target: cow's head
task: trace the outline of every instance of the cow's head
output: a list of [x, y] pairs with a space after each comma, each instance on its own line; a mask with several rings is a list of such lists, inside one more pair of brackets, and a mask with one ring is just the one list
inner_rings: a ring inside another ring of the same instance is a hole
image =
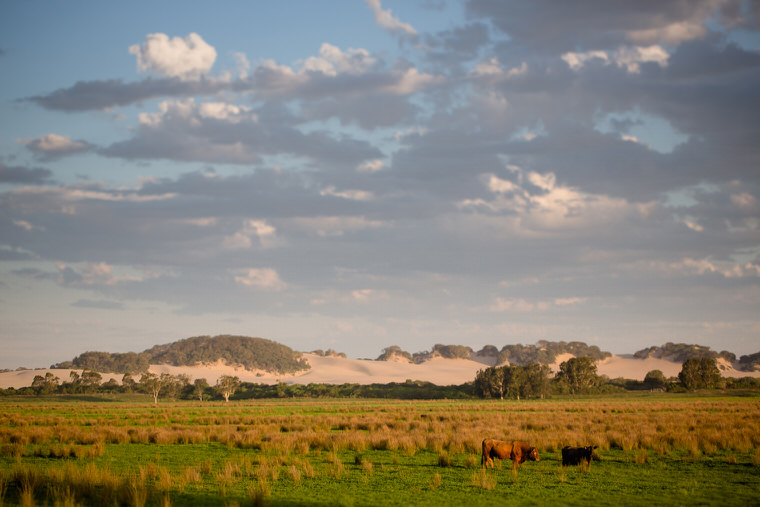
[[540, 461], [537, 449], [536, 447], [531, 447], [529, 451], [528, 458], [529, 460], [536, 461]]
[[598, 448], [598, 446], [588, 446], [583, 448], [583, 456], [590, 465], [591, 459], [592, 461], [593, 450]]

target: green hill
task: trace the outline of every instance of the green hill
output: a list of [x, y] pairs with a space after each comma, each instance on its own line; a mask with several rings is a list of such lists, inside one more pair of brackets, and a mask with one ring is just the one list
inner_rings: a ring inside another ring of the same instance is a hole
[[669, 342], [661, 346], [654, 346], [637, 351], [634, 355], [635, 358], [642, 359], [649, 357], [668, 359], [673, 361], [682, 363], [689, 359], [694, 358], [709, 357], [715, 359], [720, 357], [725, 359], [730, 362], [736, 362], [736, 355], [727, 351], [716, 352], [710, 349], [710, 347], [693, 344], [679, 343]]
[[228, 335], [221, 335], [212, 337], [206, 336], [193, 337], [162, 345], [157, 345], [140, 353], [124, 353], [86, 352], [69, 361], [53, 365], [54, 368], [74, 368], [89, 369], [106, 373], [137, 373], [146, 371], [150, 364], [167, 364], [175, 366], [192, 366], [204, 363], [213, 363], [221, 359], [230, 364], [241, 365], [250, 370], [259, 369], [275, 373], [293, 373], [311, 368], [300, 354], [286, 346], [268, 339]]

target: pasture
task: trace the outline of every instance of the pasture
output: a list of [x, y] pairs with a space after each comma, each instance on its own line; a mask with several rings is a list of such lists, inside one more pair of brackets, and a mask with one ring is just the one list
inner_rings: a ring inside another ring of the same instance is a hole
[[[748, 505], [760, 503], [760, 397], [643, 394], [635, 395], [519, 401], [272, 400], [219, 403], [182, 402], [153, 404], [141, 397], [0, 398], [0, 505], [489, 505], [514, 504], [676, 505], [699, 504]], [[539, 448], [540, 462], [526, 462], [515, 472], [509, 461], [497, 461], [495, 471], [480, 466], [481, 441], [484, 437], [524, 441]], [[597, 459], [588, 467], [561, 467], [561, 448], [566, 445], [595, 445]]]

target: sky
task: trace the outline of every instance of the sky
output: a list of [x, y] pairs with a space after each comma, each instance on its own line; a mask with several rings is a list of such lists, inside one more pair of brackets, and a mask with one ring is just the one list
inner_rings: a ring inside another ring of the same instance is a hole
[[425, 0], [337, 0], [288, 2], [1, 2], [0, 16], [0, 368], [45, 367], [88, 351], [129, 352], [198, 335], [236, 334], [268, 338], [302, 352], [331, 348], [355, 358], [374, 358], [392, 344], [414, 353], [442, 344], [482, 346], [577, 340], [620, 355], [669, 342], [695, 343], [741, 355], [760, 351], [760, 1], [674, 0], [668, 2]]

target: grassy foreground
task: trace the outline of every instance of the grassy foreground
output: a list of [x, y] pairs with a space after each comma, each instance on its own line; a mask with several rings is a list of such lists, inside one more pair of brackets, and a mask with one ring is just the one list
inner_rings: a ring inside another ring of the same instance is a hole
[[[692, 505], [755, 505], [760, 503], [760, 397], [657, 395], [523, 401], [462, 401], [296, 400], [218, 403], [183, 402], [154, 405], [122, 398], [0, 399], [0, 505], [495, 505], [499, 504]], [[480, 442], [486, 437], [523, 440], [539, 447], [541, 462], [527, 462], [516, 473], [508, 461], [494, 471], [480, 467]], [[598, 459], [587, 469], [561, 466], [560, 450], [563, 445], [598, 445]]]

